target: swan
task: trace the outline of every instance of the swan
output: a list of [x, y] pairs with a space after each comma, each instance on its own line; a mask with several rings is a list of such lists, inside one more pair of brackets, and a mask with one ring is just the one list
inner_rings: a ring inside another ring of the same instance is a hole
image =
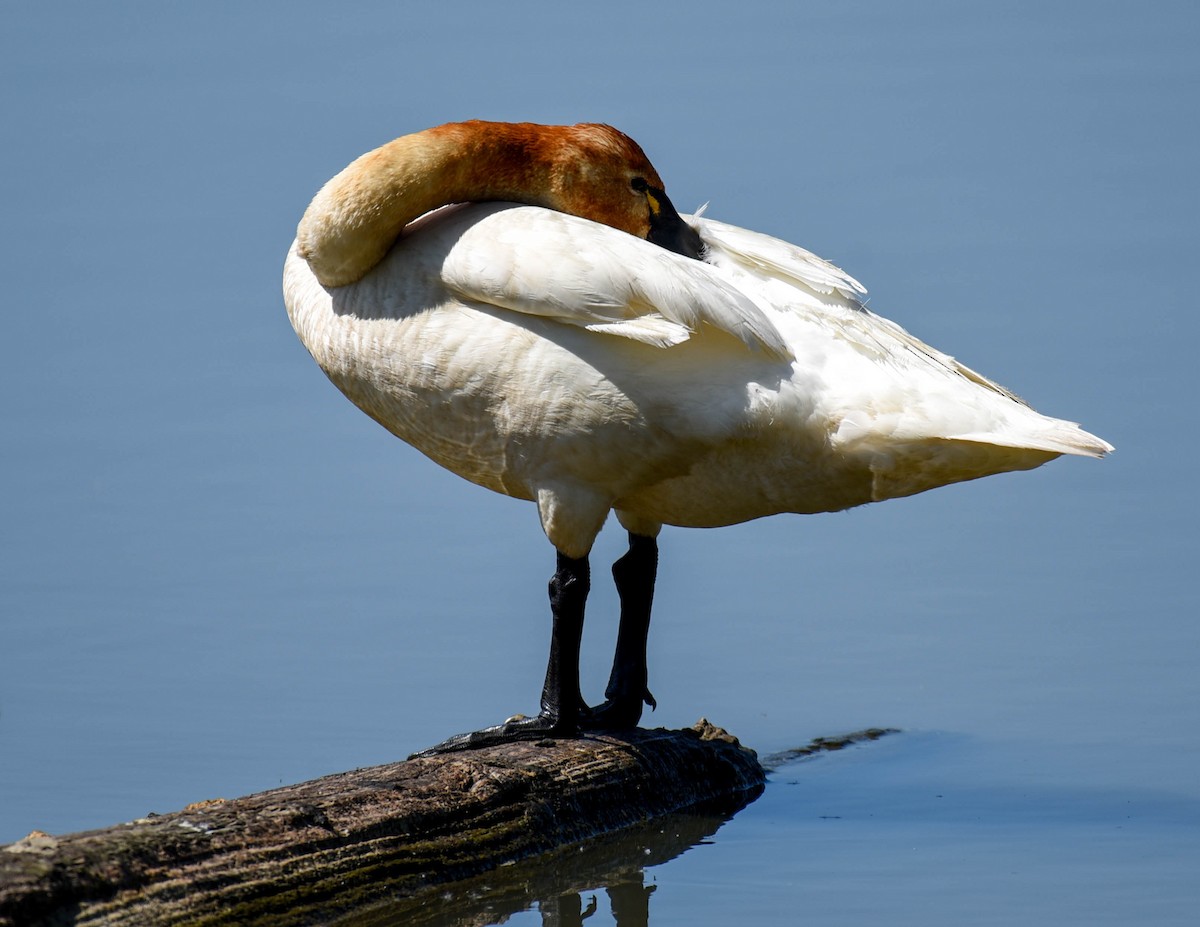
[[[865, 308], [863, 285], [838, 268], [796, 245], [697, 215], [683, 218], [668, 199], [662, 180], [636, 142], [607, 125], [549, 126], [470, 121], [405, 135], [355, 160], [317, 192], [300, 222], [284, 266], [283, 295], [295, 333], [330, 380], [367, 415], [439, 464], [486, 489], [534, 502], [557, 561], [550, 584], [551, 642], [539, 713], [452, 738], [430, 752], [634, 727], [654, 700], [649, 690], [646, 649], [662, 525], [715, 528], [774, 514], [831, 512], [1005, 471], [1034, 468], [1062, 454], [1102, 457], [1113, 447], [1074, 424], [1041, 415], [1007, 390]], [[579, 658], [592, 543], [611, 511], [629, 535], [629, 549], [612, 567], [621, 609], [612, 671], [602, 704], [589, 707], [580, 693]]]

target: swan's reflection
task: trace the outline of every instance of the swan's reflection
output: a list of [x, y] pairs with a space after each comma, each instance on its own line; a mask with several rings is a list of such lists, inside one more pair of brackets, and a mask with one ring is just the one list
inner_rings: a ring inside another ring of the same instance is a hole
[[[579, 927], [601, 908], [605, 897], [614, 922], [621, 927], [648, 927], [654, 885], [645, 885], [645, 870], [669, 861], [711, 837], [733, 814], [693, 810], [664, 817], [620, 832], [535, 857], [474, 878], [434, 888], [415, 897], [375, 907], [336, 920], [336, 927], [480, 927], [502, 923], [513, 915], [537, 907], [544, 927]], [[748, 804], [756, 794], [746, 796]]]

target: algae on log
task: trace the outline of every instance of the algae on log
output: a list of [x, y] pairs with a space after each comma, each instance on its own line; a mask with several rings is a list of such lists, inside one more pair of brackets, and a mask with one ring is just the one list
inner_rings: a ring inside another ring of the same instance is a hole
[[734, 810], [757, 796], [766, 779], [755, 753], [703, 720], [689, 731], [645, 730], [567, 740], [527, 742], [435, 756], [344, 773], [237, 799], [199, 802], [179, 812], [153, 816], [107, 829], [57, 837], [35, 834], [0, 850], [0, 925], [101, 924], [109, 925], [224, 924], [306, 924], [481, 873], [498, 866], [692, 806]]

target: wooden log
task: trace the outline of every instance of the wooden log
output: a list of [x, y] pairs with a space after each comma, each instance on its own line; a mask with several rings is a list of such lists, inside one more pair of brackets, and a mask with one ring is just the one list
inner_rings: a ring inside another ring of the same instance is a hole
[[151, 816], [111, 828], [59, 837], [35, 834], [0, 850], [0, 926], [23, 927], [57, 924], [138, 925], [309, 924], [370, 907], [385, 899], [402, 899], [433, 886], [467, 878], [505, 864], [693, 806], [732, 811], [758, 796], [766, 776], [754, 753], [722, 730], [703, 721], [687, 731], [655, 730], [506, 745], [362, 769], [236, 799], [199, 802], [176, 813]]

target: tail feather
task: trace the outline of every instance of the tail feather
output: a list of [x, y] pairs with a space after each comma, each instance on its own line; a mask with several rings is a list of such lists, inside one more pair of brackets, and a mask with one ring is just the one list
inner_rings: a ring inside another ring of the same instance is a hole
[[1042, 417], [1042, 428], [1012, 435], [992, 432], [956, 434], [948, 437], [958, 440], [1022, 449], [1046, 451], [1057, 454], [1067, 454], [1100, 458], [1114, 450], [1114, 446], [1100, 438], [1085, 431], [1076, 423]]

